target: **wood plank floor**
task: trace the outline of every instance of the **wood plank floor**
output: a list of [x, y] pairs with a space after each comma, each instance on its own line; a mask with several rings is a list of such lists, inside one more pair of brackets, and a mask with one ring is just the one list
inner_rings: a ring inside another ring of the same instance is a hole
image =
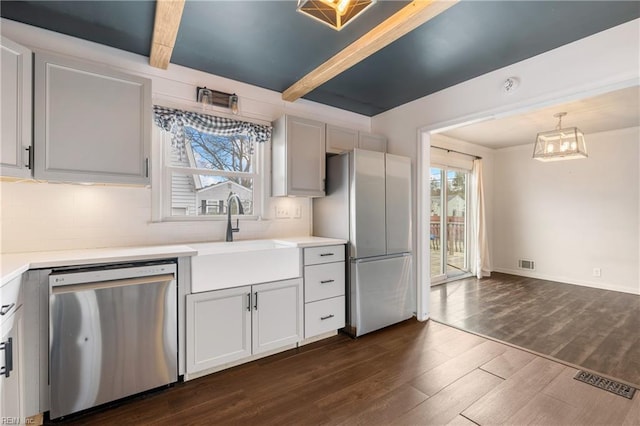
[[353, 340], [342, 335], [175, 386], [159, 392], [129, 401], [125, 404], [61, 422], [65, 424], [117, 425], [134, 424], [175, 425], [235, 424], [278, 425], [396, 425], [551, 424], [619, 424], [638, 425], [640, 421], [640, 393], [629, 400], [574, 380], [575, 369], [487, 339], [432, 321], [422, 323], [411, 320]]
[[469, 278], [431, 287], [431, 319], [515, 345], [631, 384], [640, 385], [640, 296], [493, 272], [492, 277], [483, 279]]

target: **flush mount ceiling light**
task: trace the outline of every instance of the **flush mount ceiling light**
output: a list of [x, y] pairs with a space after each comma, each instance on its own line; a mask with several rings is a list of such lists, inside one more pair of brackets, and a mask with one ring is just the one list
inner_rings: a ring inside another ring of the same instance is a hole
[[538, 133], [534, 149], [533, 158], [542, 161], [554, 161], [587, 158], [587, 153], [584, 135], [577, 127], [566, 128], [562, 128], [561, 119], [568, 113], [562, 112], [554, 115], [558, 120], [558, 124], [555, 130]]
[[297, 10], [339, 31], [350, 22], [376, 2], [376, 0], [298, 0]]

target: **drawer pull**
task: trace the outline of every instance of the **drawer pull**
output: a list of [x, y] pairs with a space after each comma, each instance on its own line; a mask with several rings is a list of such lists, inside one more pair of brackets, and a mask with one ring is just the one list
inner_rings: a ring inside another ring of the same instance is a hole
[[12, 338], [7, 338], [9, 339], [5, 342], [0, 343], [0, 351], [5, 351], [5, 365], [0, 368], [0, 376], [3, 375], [8, 378], [10, 377], [10, 373], [13, 369], [13, 347]]
[[336, 253], [321, 253], [320, 256], [323, 257], [328, 256], [332, 256]]
[[7, 314], [15, 305], [15, 303], [12, 303], [8, 305], [2, 305], [0, 308], [0, 315], [3, 316]]
[[324, 284], [333, 282], [336, 280], [330, 279], [328, 280], [323, 280], [319, 282], [322, 284]]
[[326, 320], [334, 317], [333, 313], [332, 315], [331, 313], [330, 315], [319, 318], [322, 320]]

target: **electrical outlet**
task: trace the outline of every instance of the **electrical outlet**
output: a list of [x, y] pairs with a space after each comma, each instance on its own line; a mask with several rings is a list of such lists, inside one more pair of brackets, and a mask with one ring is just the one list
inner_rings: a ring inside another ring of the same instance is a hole
[[298, 203], [294, 208], [294, 213], [293, 217], [297, 219], [301, 218], [301, 207]]
[[283, 206], [277, 206], [275, 207], [276, 211], [275, 214], [276, 218], [289, 218], [289, 211], [287, 207]]
[[596, 277], [601, 277], [601, 269], [599, 268], [593, 268], [593, 276]]

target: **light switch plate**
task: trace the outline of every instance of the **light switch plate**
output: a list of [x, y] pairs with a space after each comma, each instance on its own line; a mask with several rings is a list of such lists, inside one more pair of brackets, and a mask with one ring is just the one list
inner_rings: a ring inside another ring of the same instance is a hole
[[283, 206], [276, 206], [275, 209], [275, 217], [278, 218], [289, 218], [289, 209]]

